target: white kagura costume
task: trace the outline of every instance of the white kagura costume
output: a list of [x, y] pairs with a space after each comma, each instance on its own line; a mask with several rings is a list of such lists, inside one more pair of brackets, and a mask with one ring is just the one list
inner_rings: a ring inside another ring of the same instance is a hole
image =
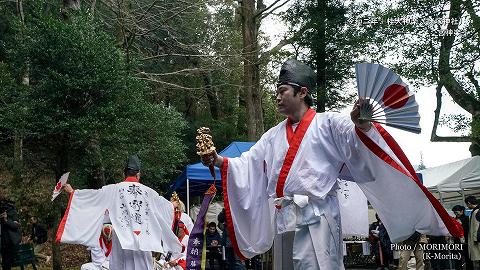
[[227, 225], [234, 249], [240, 257], [249, 258], [267, 251], [272, 245], [275, 234], [290, 231], [296, 231], [293, 254], [295, 269], [317, 269], [328, 270], [343, 269], [342, 240], [339, 205], [336, 195], [337, 179], [344, 174], [350, 174], [376, 210], [384, 223], [393, 242], [404, 240], [417, 231], [423, 234], [438, 235], [457, 234], [458, 229], [441, 205], [418, 180], [413, 169], [403, 153], [390, 135], [380, 126], [376, 124], [366, 134], [356, 128], [350, 119], [337, 113], [316, 113], [310, 108], [294, 130], [288, 119], [267, 131], [251, 149], [237, 158], [225, 158], [221, 168]]
[[109, 256], [112, 250], [112, 242], [107, 242], [102, 238], [104, 237], [100, 237], [99, 241], [100, 245], [100, 247], [91, 247], [89, 248], [91, 256], [92, 261], [81, 266], [81, 270], [108, 270], [109, 268], [109, 262], [110, 256]]
[[182, 245], [171, 229], [174, 211], [173, 206], [169, 201], [158, 195], [156, 191], [140, 183], [133, 177], [129, 177], [123, 182], [117, 184], [105, 186], [97, 190], [76, 190], [72, 193], [66, 210], [58, 229], [56, 242], [79, 244], [94, 248], [99, 248], [99, 234], [101, 230], [105, 211], [108, 210], [113, 229], [112, 246], [112, 251], [110, 255], [110, 269], [119, 270], [150, 270], [153, 266], [152, 251], [165, 253], [180, 254], [182, 250]]
[[186, 255], [189, 237], [189, 236], [190, 235], [186, 234], [180, 239], [182, 245], [185, 247], [183, 251], [178, 257], [172, 259], [177, 262], [177, 266], [170, 266], [166, 263], [164, 254], [163, 253], [160, 259], [161, 260], [156, 261], [155, 266], [155, 270], [185, 270], [186, 268]]

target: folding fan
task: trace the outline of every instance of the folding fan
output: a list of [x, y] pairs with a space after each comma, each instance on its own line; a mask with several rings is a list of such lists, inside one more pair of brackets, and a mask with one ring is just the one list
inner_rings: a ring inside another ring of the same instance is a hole
[[358, 92], [359, 96], [367, 101], [360, 106], [360, 119], [376, 122], [407, 131], [415, 133], [420, 133], [421, 129], [419, 124], [420, 118], [418, 111], [418, 105], [415, 100], [414, 93], [410, 91], [408, 87], [399, 76], [389, 69], [377, 64], [364, 63], [355, 65]]
[[55, 200], [56, 197], [61, 193], [62, 189], [66, 184], [68, 180], [69, 174], [71, 172], [66, 172], [68, 173], [63, 174], [55, 186], [53, 191], [51, 201]]

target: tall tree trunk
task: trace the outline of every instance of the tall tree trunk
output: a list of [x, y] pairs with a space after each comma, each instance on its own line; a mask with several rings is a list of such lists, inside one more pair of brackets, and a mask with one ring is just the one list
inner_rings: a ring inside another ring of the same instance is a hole
[[80, 8], [80, 0], [63, 0], [63, 6], [65, 10], [79, 10]]
[[317, 31], [317, 38], [318, 46], [315, 46], [316, 49], [315, 54], [316, 58], [317, 74], [317, 84], [318, 82], [317, 91], [317, 112], [324, 112], [326, 109], [327, 87], [326, 86], [326, 7], [326, 1], [322, 0], [317, 0], [317, 11], [319, 15]]
[[96, 133], [95, 136], [91, 138], [86, 148], [87, 156], [89, 163], [90, 170], [89, 185], [90, 188], [98, 189], [106, 184], [105, 177], [105, 170], [103, 165], [103, 161], [100, 144], [100, 136]]
[[185, 115], [187, 118], [188, 119], [195, 119], [196, 117], [197, 100], [192, 91], [186, 91], [185, 94], [184, 98], [185, 106]]
[[212, 77], [210, 72], [204, 74], [204, 80], [206, 95], [209, 102], [209, 106], [211, 115], [214, 120], [218, 120], [219, 116], [219, 109], [218, 107], [219, 103], [216, 91], [215, 90], [212, 86]]
[[471, 144], [469, 148], [469, 150], [472, 156], [480, 156], [480, 137], [479, 139], [480, 131], [480, 111], [475, 111], [477, 112], [472, 113], [472, 124], [471, 122], [472, 130], [472, 134], [477, 134], [477, 136], [472, 136], [471, 140]]
[[80, 10], [80, 0], [63, 0], [62, 3], [63, 4], [62, 6], [61, 13], [63, 17], [63, 19], [67, 21], [70, 19], [70, 15], [71, 11], [75, 11]]
[[[438, 63], [439, 80], [444, 86], [447, 91], [457, 104], [458, 104], [467, 111], [472, 114], [472, 133], [471, 140], [472, 144], [470, 150], [472, 156], [480, 154], [480, 118], [479, 114], [480, 110], [480, 103], [475, 96], [466, 92], [464, 88], [457, 80], [451, 70], [451, 65], [450, 60], [451, 52], [455, 39], [455, 34], [450, 35], [446, 35], [442, 37]], [[455, 33], [458, 29], [458, 25], [451, 22], [453, 21], [460, 21], [462, 10], [462, 0], [450, 0], [449, 24], [447, 28]]]
[[[55, 182], [52, 184], [54, 185], [59, 178], [68, 170], [68, 147], [67, 140], [63, 135], [59, 139], [59, 144], [57, 145], [55, 167]], [[62, 270], [62, 256], [60, 248], [60, 244], [58, 244], [54, 241], [52, 241], [52, 258], [53, 270]], [[64, 207], [60, 200], [54, 200], [53, 219], [54, 221], [53, 228], [58, 228], [59, 223], [64, 212]]]
[[23, 139], [21, 135], [17, 133], [14, 137], [14, 158], [13, 167], [14, 175], [13, 173], [14, 182], [17, 183], [21, 183], [22, 179], [23, 169]]
[[[13, 175], [13, 179], [15, 183], [22, 183], [23, 171], [23, 125], [21, 125], [15, 133], [14, 138], [14, 149], [13, 154], [14, 158], [13, 167], [14, 174]], [[29, 86], [29, 64], [27, 60], [25, 60], [22, 72], [22, 80], [21, 78], [22, 85]], [[23, 0], [17, 0], [17, 11], [20, 18], [21, 23], [25, 26], [25, 19], [23, 9]]]
[[242, 31], [243, 41], [244, 72], [243, 85], [245, 93], [247, 118], [248, 138], [251, 141], [258, 140], [264, 131], [263, 123], [262, 98], [259, 76], [260, 74], [259, 63], [258, 40], [258, 26], [255, 15], [255, 8], [256, 4], [255, 0], [242, 0], [241, 5]]

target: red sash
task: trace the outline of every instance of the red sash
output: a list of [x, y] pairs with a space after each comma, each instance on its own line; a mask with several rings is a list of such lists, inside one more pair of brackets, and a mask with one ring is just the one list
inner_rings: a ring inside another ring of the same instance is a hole
[[287, 152], [281, 169], [276, 187], [276, 195], [278, 199], [284, 196], [283, 190], [285, 185], [286, 180], [300, 145], [302, 141], [307, 130], [316, 114], [316, 112], [312, 109], [310, 107], [304, 115], [294, 133], [291, 122], [291, 121], [287, 119], [286, 133], [287, 131], [287, 140], [289, 143], [289, 147]]
[[433, 206], [444, 223], [451, 235], [455, 237], [461, 237], [463, 230], [462, 226], [455, 222], [453, 217], [449, 216], [445, 209], [441, 204], [428, 190], [420, 181], [408, 159], [400, 147], [390, 134], [378, 123], [373, 123], [373, 124], [387, 144], [405, 168], [402, 167], [366, 135], [355, 126], [355, 130], [358, 136], [368, 149], [374, 153], [378, 157], [391, 166], [408, 177], [419, 186], [419, 187]]

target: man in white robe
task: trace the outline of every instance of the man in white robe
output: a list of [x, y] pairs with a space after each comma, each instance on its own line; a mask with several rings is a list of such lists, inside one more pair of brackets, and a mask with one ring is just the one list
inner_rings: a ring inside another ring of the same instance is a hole
[[171, 197], [170, 200], [174, 207], [175, 214], [174, 215], [174, 220], [172, 228], [175, 234], [177, 234], [178, 228], [178, 224], [181, 220], [185, 226], [185, 227], [187, 234], [193, 229], [194, 225], [193, 221], [192, 220], [185, 212], [185, 206], [183, 202], [181, 201], [176, 192], [173, 192]]
[[112, 235], [113, 233], [111, 224], [105, 223], [103, 226], [101, 234], [99, 241], [101, 247], [89, 247], [90, 252], [92, 261], [81, 266], [81, 270], [109, 270], [109, 259], [112, 248]]
[[181, 254], [175, 258], [171, 257], [168, 262], [164, 260], [166, 260], [166, 256], [162, 255], [160, 259], [156, 265], [156, 269], [169, 270], [186, 270], [186, 255], [189, 238], [189, 231], [184, 223], [181, 220], [178, 225], [177, 236], [179, 240], [184, 248]]
[[66, 210], [58, 229], [56, 238], [56, 242], [80, 244], [91, 247], [99, 247], [98, 238], [103, 219], [103, 214], [107, 209], [113, 226], [112, 249], [110, 257], [110, 269], [119, 270], [151, 270], [153, 266], [152, 251], [164, 253], [170, 252], [175, 255], [181, 253], [182, 247], [178, 239], [172, 231], [172, 226], [174, 211], [172, 203], [160, 196], [152, 189], [139, 183], [140, 177], [140, 161], [136, 155], [130, 157], [125, 172], [126, 179], [121, 183], [105, 186], [98, 190], [74, 190], [68, 183], [63, 189], [70, 194], [70, 199]]
[[448, 215], [435, 198], [419, 183], [413, 170], [398, 146], [380, 125], [359, 121], [359, 101], [355, 105], [349, 118], [336, 113], [316, 113], [310, 107], [313, 103], [311, 93], [315, 88], [315, 73], [307, 65], [295, 60], [289, 60], [284, 63], [280, 72], [276, 101], [280, 112], [289, 118], [267, 131], [251, 149], [237, 158], [220, 157], [215, 153], [201, 158], [205, 165], [213, 164], [221, 168], [224, 200], [226, 211], [227, 227], [235, 250], [241, 258], [249, 258], [267, 251], [271, 247], [275, 233], [295, 231], [293, 256], [295, 270], [306, 269], [336, 270], [343, 269], [342, 242], [339, 204], [336, 196], [337, 180], [341, 172], [349, 171], [383, 220], [393, 241], [399, 241], [407, 238], [416, 231], [433, 235], [447, 234], [457, 229], [451, 222]]

